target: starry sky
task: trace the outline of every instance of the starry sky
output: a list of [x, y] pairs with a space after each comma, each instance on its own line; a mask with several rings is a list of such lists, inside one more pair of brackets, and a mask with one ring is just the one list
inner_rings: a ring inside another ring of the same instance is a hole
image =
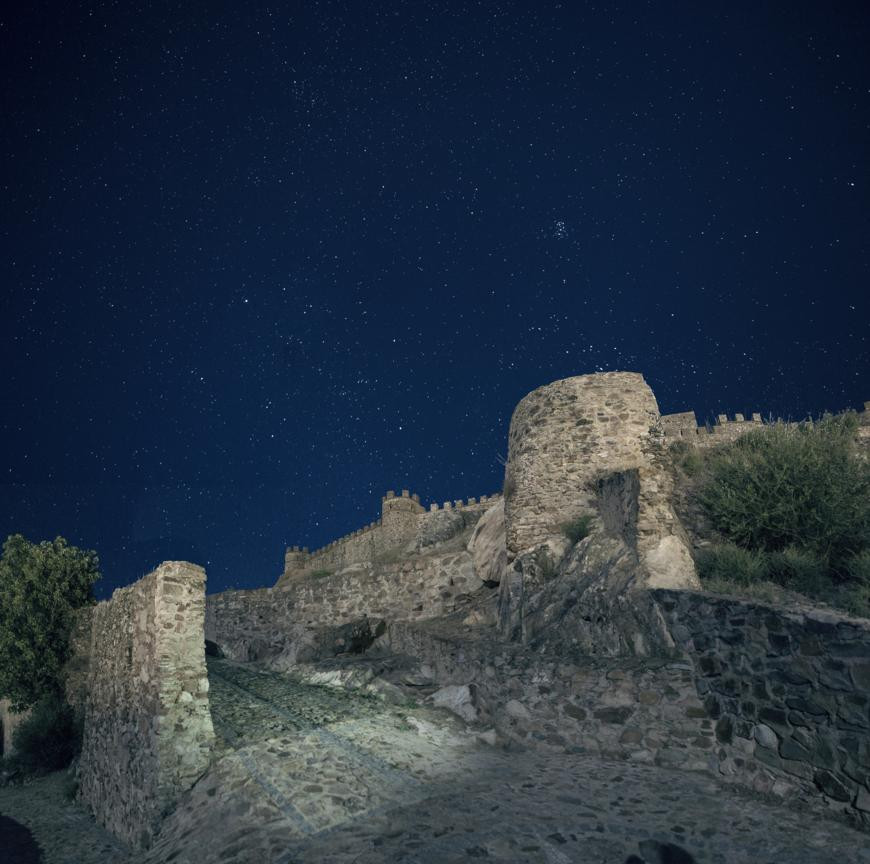
[[101, 555], [101, 598], [166, 559], [188, 559], [206, 566], [210, 591], [273, 584], [288, 543], [317, 547], [378, 517], [384, 491], [409, 487], [427, 503], [499, 491], [511, 409], [530, 389], [562, 377], [613, 368], [641, 371], [666, 412], [695, 409], [699, 418], [750, 410], [793, 418], [860, 405], [870, 398], [870, 197], [870, 9], [865, 2], [447, 2], [138, 2], [35, 2], [0, 11], [2, 90], [0, 378], [0, 531], [39, 540], [60, 535]]

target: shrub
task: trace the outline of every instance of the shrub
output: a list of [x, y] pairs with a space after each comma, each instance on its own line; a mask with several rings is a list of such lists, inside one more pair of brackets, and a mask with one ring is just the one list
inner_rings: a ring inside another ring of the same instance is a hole
[[59, 696], [54, 694], [44, 697], [37, 702], [28, 717], [18, 726], [13, 735], [14, 760], [27, 772], [43, 772], [54, 771], [66, 767], [79, 751], [81, 742], [81, 728], [71, 707]]
[[729, 543], [724, 543], [702, 549], [699, 553], [696, 560], [699, 577], [703, 582], [711, 581], [735, 583], [739, 585], [749, 585], [766, 580], [766, 564], [764, 556]]
[[825, 418], [817, 423], [787, 424], [781, 422], [753, 431], [709, 457], [709, 475], [700, 492], [700, 501], [713, 525], [724, 537], [745, 548], [775, 553], [795, 546], [827, 559], [838, 572], [846, 559], [870, 545], [870, 465], [854, 453], [855, 414], [846, 414]]
[[71, 546], [62, 538], [36, 544], [28, 542], [22, 535], [10, 535], [5, 542], [0, 561], [0, 698], [10, 698], [13, 710], [19, 711], [31, 706], [44, 696], [62, 693], [62, 668], [69, 658], [69, 637], [76, 609], [93, 601], [92, 586], [99, 576], [97, 555]]
[[569, 540], [573, 545], [590, 535], [594, 521], [594, 514], [586, 514], [582, 514], [573, 519], [562, 524], [561, 527], [562, 532]]
[[547, 581], [551, 581], [556, 575], [558, 571], [557, 565], [549, 551], [546, 549], [540, 549], [536, 556], [536, 559], [540, 572], [541, 577]]
[[699, 474], [704, 465], [703, 455], [697, 447], [690, 445], [683, 441], [676, 441], [671, 444], [669, 448], [673, 458], [674, 463], [681, 467], [685, 474], [692, 476]]
[[840, 587], [836, 594], [831, 600], [832, 605], [838, 605], [853, 615], [870, 619], [870, 583], [851, 582]]
[[844, 570], [850, 581], [859, 584], [864, 584], [870, 586], [870, 549], [866, 549], [853, 556], [845, 562]]
[[765, 562], [768, 579], [788, 589], [811, 595], [818, 595], [831, 587], [831, 580], [828, 561], [815, 552], [788, 546], [785, 550], [767, 554]]
[[840, 589], [840, 597], [839, 604], [855, 615], [870, 618], [870, 550], [864, 550], [846, 561], [844, 569], [848, 580]]
[[315, 579], [321, 579], [326, 578], [331, 576], [333, 571], [326, 569], [318, 569], [311, 572], [310, 578]]
[[709, 578], [704, 581], [703, 588], [707, 591], [723, 594], [733, 594], [767, 603], [776, 603], [780, 598], [782, 589], [767, 580], [751, 584], [738, 586], [732, 581], [725, 579]]

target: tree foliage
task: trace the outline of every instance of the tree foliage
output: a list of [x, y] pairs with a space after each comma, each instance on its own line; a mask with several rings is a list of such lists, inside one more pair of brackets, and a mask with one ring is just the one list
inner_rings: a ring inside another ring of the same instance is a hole
[[70, 546], [62, 537], [36, 544], [28, 541], [19, 533], [6, 538], [0, 560], [0, 698], [10, 698], [14, 710], [22, 710], [33, 705], [43, 697], [62, 694], [62, 669], [69, 657], [69, 638], [76, 609], [93, 602], [92, 586], [99, 577], [97, 553]]
[[855, 454], [856, 416], [851, 413], [826, 417], [816, 423], [789, 424], [777, 423], [745, 435], [710, 458], [707, 476], [699, 500], [719, 533], [743, 548], [771, 553], [793, 548], [807, 550], [829, 562], [834, 571], [844, 571], [846, 561], [870, 545], [870, 465]]
[[13, 763], [27, 773], [51, 772], [65, 768], [81, 749], [81, 725], [72, 708], [57, 694], [41, 697], [13, 734]]

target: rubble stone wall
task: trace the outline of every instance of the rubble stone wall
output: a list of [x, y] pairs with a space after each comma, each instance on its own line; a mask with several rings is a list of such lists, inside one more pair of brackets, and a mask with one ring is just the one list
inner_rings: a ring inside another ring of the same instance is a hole
[[405, 562], [374, 567], [362, 564], [328, 576], [302, 578], [283, 588], [225, 592], [207, 596], [205, 636], [229, 656], [239, 660], [253, 660], [280, 653], [288, 639], [292, 639], [297, 630], [340, 625], [366, 617], [393, 620], [421, 620], [441, 616], [453, 611], [459, 598], [481, 586], [481, 580], [475, 576], [470, 552], [458, 552], [419, 556]]
[[561, 524], [585, 511], [593, 509], [596, 492], [594, 484], [599, 474], [635, 468], [646, 461], [641, 446], [660, 417], [655, 397], [639, 373], [613, 372], [564, 379], [534, 390], [519, 402], [511, 419], [505, 486], [505, 505], [508, 553], [517, 553], [560, 533]]
[[832, 809], [845, 811], [866, 827], [870, 827], [870, 621], [845, 617], [818, 610], [792, 611], [701, 592], [660, 590], [653, 592], [664, 613], [676, 644], [689, 656], [695, 666], [697, 691], [715, 725], [720, 773], [764, 792], [821, 796]]
[[136, 848], [147, 848], [158, 829], [162, 817], [207, 768], [214, 735], [208, 701], [208, 686], [203, 637], [205, 594], [205, 570], [187, 562], [166, 562], [133, 585], [114, 591], [112, 598], [93, 607], [84, 700], [84, 739], [79, 767], [80, 797], [90, 805], [99, 823]]
[[611, 758], [697, 771], [711, 771], [716, 759], [714, 726], [696, 692], [692, 664], [681, 657], [595, 658], [576, 652], [542, 653], [478, 634], [475, 638], [457, 638], [456, 632], [439, 632], [438, 622], [395, 622], [388, 626], [384, 644], [394, 652], [419, 658], [440, 686], [467, 687], [478, 722], [495, 727], [500, 734], [521, 744], [596, 753]]
[[421, 535], [428, 534], [430, 524], [452, 513], [467, 513], [472, 510], [479, 515], [498, 501], [499, 494], [444, 502], [443, 507], [433, 502], [427, 511], [421, 506], [418, 495], [403, 490], [399, 497], [391, 490], [382, 498], [382, 517], [312, 552], [306, 547], [293, 546], [286, 549], [284, 570], [275, 587], [287, 587], [315, 572], [334, 571], [356, 564], [372, 564], [397, 551]]

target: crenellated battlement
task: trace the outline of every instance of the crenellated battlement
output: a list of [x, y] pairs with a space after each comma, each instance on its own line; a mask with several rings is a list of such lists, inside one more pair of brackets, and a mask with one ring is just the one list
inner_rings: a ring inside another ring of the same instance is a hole
[[[660, 420], [667, 442], [681, 441], [696, 446], [706, 447], [732, 442], [746, 433], [763, 425], [762, 413], [757, 412], [750, 413], [749, 419], [742, 413], [735, 413], [732, 420], [727, 414], [719, 414], [712, 424], [698, 425], [695, 412], [690, 411], [666, 415], [662, 415]], [[858, 414], [860, 426], [870, 425], [870, 403], [865, 402], [863, 411]], [[771, 419], [767, 422], [780, 422]]]
[[460, 499], [452, 501], [445, 501], [441, 506], [436, 501], [429, 504], [429, 512], [437, 512], [440, 510], [457, 510], [484, 504], [493, 505], [502, 497], [500, 493], [495, 493], [491, 495], [483, 495], [478, 498], [471, 497], [466, 500]]
[[447, 501], [440, 505], [433, 501], [427, 509], [421, 503], [419, 494], [403, 489], [398, 496], [394, 490], [388, 490], [381, 499], [381, 518], [336, 539], [312, 552], [306, 547], [294, 546], [286, 548], [284, 570], [276, 585], [282, 586], [319, 570], [334, 570], [356, 563], [369, 562], [413, 539], [416, 535], [422, 519], [428, 518], [430, 514], [444, 510], [463, 510], [471, 507], [492, 506], [501, 498], [500, 493]]
[[[294, 546], [286, 548], [284, 571], [277, 584], [282, 587], [316, 571], [335, 571], [353, 564], [373, 562], [411, 542], [430, 518], [439, 519], [444, 511], [457, 511], [478, 507], [489, 508], [502, 498], [501, 493], [430, 503], [424, 508], [419, 494], [403, 489], [398, 493], [390, 489], [381, 497], [381, 517], [313, 551], [305, 547]], [[751, 430], [760, 428], [765, 423], [760, 412], [721, 414], [710, 424], [699, 425], [694, 410], [659, 416], [654, 401], [643, 419], [644, 429], [648, 429], [650, 421], [658, 419], [666, 444], [680, 442], [697, 447], [711, 447], [732, 442]], [[870, 449], [870, 403], [865, 403], [863, 412], [859, 413], [860, 428], [859, 437], [866, 449]], [[572, 452], [564, 457], [570, 462], [576, 461], [576, 454]], [[560, 461], [556, 466], [561, 476], [564, 472], [564, 467]], [[591, 422], [587, 416], [583, 424]]]
[[716, 436], [720, 439], [737, 437], [753, 428], [756, 428], [763, 423], [761, 414], [756, 412], [751, 414], [751, 418], [747, 420], [744, 414], [737, 412], [732, 420], [725, 414], [718, 415], [715, 424], [699, 426], [694, 411], [690, 411], [661, 416], [661, 422], [666, 438], [670, 440], [687, 440], [691, 443], [696, 443], [695, 439], [709, 435]]

